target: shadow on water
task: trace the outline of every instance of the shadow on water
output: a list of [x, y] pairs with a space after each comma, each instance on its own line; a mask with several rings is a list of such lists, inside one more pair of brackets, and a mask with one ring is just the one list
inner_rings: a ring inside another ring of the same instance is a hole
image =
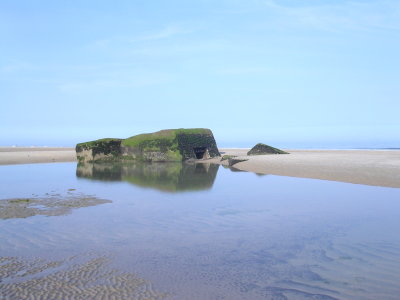
[[103, 181], [125, 181], [140, 187], [151, 188], [168, 192], [177, 192], [203, 190], [211, 189], [214, 183], [218, 171], [219, 165], [215, 164], [197, 164], [175, 163], [103, 163], [99, 164], [93, 163], [77, 164], [76, 173], [77, 177]]

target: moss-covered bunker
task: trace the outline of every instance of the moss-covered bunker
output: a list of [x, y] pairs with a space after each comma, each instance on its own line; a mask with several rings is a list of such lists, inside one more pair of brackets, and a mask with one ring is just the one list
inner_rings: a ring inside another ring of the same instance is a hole
[[79, 162], [91, 162], [123, 160], [150, 161], [181, 161], [191, 159], [202, 159], [220, 156], [212, 131], [208, 129], [196, 128], [198, 129], [177, 129], [163, 130], [153, 133], [136, 135], [126, 139], [107, 138], [94, 141], [76, 144], [76, 149], [77, 157]]

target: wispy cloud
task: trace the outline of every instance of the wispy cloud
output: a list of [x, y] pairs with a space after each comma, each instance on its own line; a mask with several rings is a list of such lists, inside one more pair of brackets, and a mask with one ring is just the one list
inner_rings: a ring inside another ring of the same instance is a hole
[[302, 5], [292, 6], [284, 5], [276, 0], [265, 0], [266, 7], [272, 11], [279, 17], [284, 17], [284, 22], [280, 25], [285, 26], [307, 26], [315, 29], [331, 31], [348, 30], [400, 30], [400, 2], [396, 0], [377, 0], [365, 2], [357, 1], [338, 1], [334, 4], [331, 3], [327, 4], [322, 2], [318, 5]]
[[171, 25], [164, 27], [160, 30], [149, 33], [138, 37], [137, 40], [157, 40], [170, 38], [179, 35], [188, 34], [194, 31], [181, 26]]
[[107, 89], [136, 88], [159, 85], [167, 83], [173, 80], [173, 74], [154, 69], [148, 70], [129, 63], [104, 63], [90, 64], [50, 64], [36, 65], [31, 63], [19, 62], [14, 62], [0, 66], [0, 78], [5, 79], [9, 81], [30, 83], [40, 85], [46, 85], [50, 88], [53, 88], [66, 93], [87, 92]]
[[37, 69], [38, 68], [34, 65], [30, 63], [19, 61], [15, 61], [17, 62], [11, 62], [11, 63], [0, 66], [0, 73], [13, 73], [23, 71], [28, 71]]
[[135, 56], [138, 55], [148, 57], [169, 57], [173, 56], [179, 58], [183, 56], [193, 56], [190, 58], [194, 58], [198, 55], [203, 55], [207, 53], [215, 54], [218, 53], [222, 53], [232, 45], [229, 41], [222, 39], [209, 39], [191, 40], [186, 40], [179, 42], [168, 44], [163, 44], [155, 46], [153, 45], [145, 45], [127, 50], [127, 54], [128, 53]]
[[139, 33], [128, 36], [124, 35], [122, 36], [118, 35], [102, 39], [97, 40], [93, 42], [89, 45], [89, 48], [99, 48], [114, 47], [120, 45], [128, 46], [133, 45], [145, 41], [152, 41], [165, 40], [179, 36], [190, 34], [195, 30], [179, 25], [168, 25], [160, 29], [154, 30], [149, 30]]
[[216, 72], [217, 74], [226, 75], [241, 75], [258, 74], [267, 72], [272, 70], [264, 67], [252, 67], [250, 66], [246, 67], [242, 67], [238, 66], [240, 67], [229, 67], [217, 69]]
[[153, 72], [138, 72], [134, 74], [104, 74], [95, 78], [91, 77], [74, 81], [75, 80], [66, 79], [54, 83], [61, 92], [69, 93], [84, 92], [89, 92], [107, 89], [136, 88], [160, 85], [170, 82], [173, 78], [169, 74], [165, 74]]

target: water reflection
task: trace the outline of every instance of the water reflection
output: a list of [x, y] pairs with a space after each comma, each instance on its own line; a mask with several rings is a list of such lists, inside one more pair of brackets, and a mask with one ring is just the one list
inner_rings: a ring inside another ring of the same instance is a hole
[[174, 163], [134, 163], [92, 164], [87, 163], [83, 164], [78, 164], [76, 172], [77, 177], [105, 181], [125, 181], [141, 187], [146, 187], [169, 192], [176, 192], [202, 190], [211, 189], [214, 183], [218, 171], [219, 165], [202, 163], [198, 164]]

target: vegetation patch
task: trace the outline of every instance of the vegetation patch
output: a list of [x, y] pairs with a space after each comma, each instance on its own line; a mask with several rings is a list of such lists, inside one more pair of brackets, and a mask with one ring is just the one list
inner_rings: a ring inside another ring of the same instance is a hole
[[14, 199], [10, 200], [10, 203], [21, 203], [21, 204], [25, 203], [29, 203], [31, 200], [27, 198], [26, 199], [24, 198], [22, 199]]
[[97, 140], [82, 143], [78, 143], [76, 147], [76, 149], [80, 151], [82, 150], [86, 150], [90, 149], [94, 147], [98, 147], [99, 146], [108, 144], [110, 142], [118, 141], [122, 141], [122, 139], [114, 138], [105, 138]]

